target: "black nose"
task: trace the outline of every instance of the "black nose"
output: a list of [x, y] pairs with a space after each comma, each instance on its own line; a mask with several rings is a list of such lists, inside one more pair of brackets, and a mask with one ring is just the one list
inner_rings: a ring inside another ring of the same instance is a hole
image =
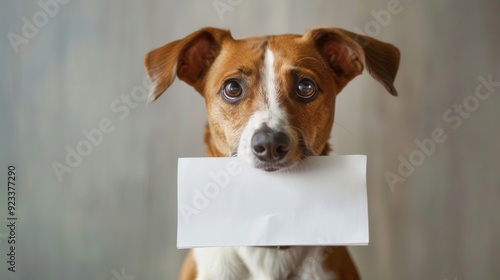
[[252, 151], [257, 158], [263, 161], [267, 162], [278, 161], [286, 157], [289, 151], [290, 145], [290, 140], [288, 136], [284, 133], [275, 131], [266, 126], [257, 130], [254, 134], [251, 140]]

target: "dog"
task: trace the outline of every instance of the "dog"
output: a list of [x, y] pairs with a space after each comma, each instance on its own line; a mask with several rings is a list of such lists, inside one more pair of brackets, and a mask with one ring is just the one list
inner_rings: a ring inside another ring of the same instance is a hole
[[[229, 31], [215, 28], [203, 28], [182, 39], [172, 42], [150, 52], [144, 58], [145, 67], [151, 83], [150, 102], [155, 101], [173, 82], [176, 77], [193, 87], [205, 100], [208, 116], [204, 139], [208, 157], [241, 157], [255, 167], [270, 172], [292, 168], [308, 156], [328, 154], [331, 150], [328, 142], [334, 120], [335, 103], [336, 97], [349, 82], [366, 68], [373, 78], [380, 82], [390, 94], [396, 96], [397, 92], [393, 84], [399, 66], [400, 52], [396, 47], [367, 36], [356, 34], [342, 29], [325, 27], [308, 30], [303, 36], [291, 34], [234, 39]], [[179, 273], [179, 280], [272, 279], [361, 279], [346, 247], [318, 247], [294, 246], [290, 247], [263, 247], [197, 248], [189, 252]]]

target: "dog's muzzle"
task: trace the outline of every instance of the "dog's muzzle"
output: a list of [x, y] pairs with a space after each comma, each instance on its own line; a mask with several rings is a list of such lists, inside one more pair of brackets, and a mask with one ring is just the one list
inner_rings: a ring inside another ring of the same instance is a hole
[[278, 131], [273, 130], [266, 126], [265, 126], [257, 130], [256, 130], [252, 137], [251, 142], [251, 149], [256, 158], [262, 162], [271, 165], [279, 162], [286, 158], [289, 153], [290, 149], [290, 139], [285, 133]]

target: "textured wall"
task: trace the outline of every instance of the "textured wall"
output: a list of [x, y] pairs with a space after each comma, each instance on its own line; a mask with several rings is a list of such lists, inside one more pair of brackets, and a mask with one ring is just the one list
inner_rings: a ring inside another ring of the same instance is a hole
[[[362, 31], [398, 46], [403, 54], [396, 84], [401, 97], [391, 97], [367, 73], [355, 79], [338, 98], [336, 121], [331, 140], [337, 154], [369, 154], [368, 186], [370, 218], [370, 246], [350, 249], [365, 279], [496, 279], [500, 273], [498, 262], [500, 258], [500, 222], [496, 214], [500, 212], [500, 109], [500, 86], [492, 87], [489, 96], [487, 87], [478, 88], [484, 101], [474, 97], [481, 77], [500, 82], [500, 6], [498, 1], [418, 1], [404, 0], [392, 7], [393, 0], [363, 1], [232, 1], [236, 6], [219, 16], [212, 1], [75, 1], [50, 7], [47, 13], [37, 1], [2, 1], [0, 6], [0, 186], [6, 186], [7, 165], [16, 164], [18, 188], [17, 273], [7, 271], [6, 187], [0, 188], [0, 279], [125, 279], [123, 275], [133, 275], [137, 279], [174, 279], [185, 253], [176, 249], [176, 163], [178, 157], [203, 156], [202, 131], [206, 119], [203, 100], [184, 83], [178, 81], [154, 104], [127, 98], [144, 90], [142, 58], [150, 50], [205, 26], [229, 27], [235, 37], [266, 34], [299, 33], [316, 26], [335, 26]], [[113, 129], [81, 160], [58, 180], [52, 166], [54, 162], [65, 163], [68, 149], [76, 149], [86, 138], [82, 131], [97, 129], [102, 121]], [[419, 159], [415, 141], [431, 137], [435, 128], [447, 135], [444, 143], [436, 143], [435, 151]], [[398, 173], [399, 157], [408, 160], [411, 154], [418, 166], [404, 174]], [[373, 22], [382, 9], [392, 16], [379, 24]], [[401, 177], [393, 186], [386, 181], [388, 172]], [[456, 104], [466, 104], [461, 115]]]

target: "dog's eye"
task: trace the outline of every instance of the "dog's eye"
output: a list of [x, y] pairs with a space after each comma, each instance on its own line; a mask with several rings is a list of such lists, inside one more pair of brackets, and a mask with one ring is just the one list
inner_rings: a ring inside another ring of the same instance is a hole
[[240, 83], [234, 80], [229, 80], [229, 82], [228, 80], [224, 86], [223, 91], [223, 93], [224, 97], [229, 101], [235, 101], [241, 96], [243, 91], [241, 86]]
[[300, 80], [297, 86], [297, 90], [296, 92], [298, 97], [302, 99], [309, 99], [315, 96], [317, 89], [316, 85], [311, 79], [305, 78]]

